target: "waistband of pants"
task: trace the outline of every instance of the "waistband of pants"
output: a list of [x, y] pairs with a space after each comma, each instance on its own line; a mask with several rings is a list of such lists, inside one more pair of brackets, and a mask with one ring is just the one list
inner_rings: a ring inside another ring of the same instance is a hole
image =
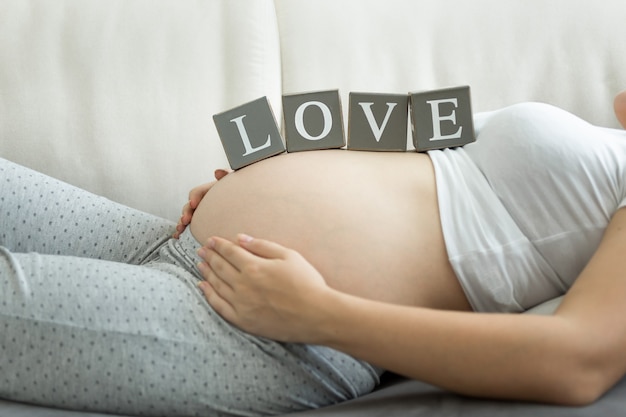
[[158, 251], [158, 258], [153, 260], [160, 262], [167, 262], [179, 266], [191, 274], [199, 280], [204, 279], [197, 267], [197, 264], [204, 260], [197, 255], [197, 250], [202, 246], [194, 237], [188, 227], [178, 239], [172, 238], [165, 242]]

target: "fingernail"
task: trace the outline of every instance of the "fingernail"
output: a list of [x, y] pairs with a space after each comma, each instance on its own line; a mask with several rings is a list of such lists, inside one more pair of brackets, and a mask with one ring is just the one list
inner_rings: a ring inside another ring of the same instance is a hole
[[243, 234], [239, 234], [238, 239], [239, 237], [239, 241], [244, 243], [251, 242], [253, 239], [254, 238], [246, 234], [241, 233]]
[[205, 248], [204, 247], [200, 247], [197, 251], [198, 256], [202, 258], [204, 258], [206, 254], [207, 253]]
[[213, 238], [209, 238], [206, 245], [208, 248], [213, 249], [215, 246], [215, 240]]

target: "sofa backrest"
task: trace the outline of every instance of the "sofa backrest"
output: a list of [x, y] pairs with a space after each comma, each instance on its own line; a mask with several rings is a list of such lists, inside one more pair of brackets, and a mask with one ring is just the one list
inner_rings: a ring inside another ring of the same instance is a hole
[[472, 0], [216, 0], [196, 2], [173, 0], [3, 0], [0, 4], [0, 155], [124, 203], [176, 220], [189, 188], [211, 178], [213, 169], [228, 165], [212, 119], [212, 115], [266, 95], [280, 119], [282, 94], [339, 88], [347, 112], [347, 98], [350, 91], [403, 93], [460, 85], [471, 85], [474, 112], [485, 111], [523, 101], [543, 101], [563, 107], [596, 124], [617, 127], [610, 105], [614, 94], [626, 87], [626, 3], [622, 0]]
[[289, 93], [316, 89], [339, 88], [345, 100], [349, 91], [375, 91], [401, 93], [461, 85], [471, 85], [474, 111], [486, 111], [524, 101], [544, 101], [564, 108], [596, 124], [618, 127], [611, 106], [614, 95], [626, 86], [626, 3], [622, 0], [504, 0], [276, 0], [282, 59], [283, 91]]
[[126, 204], [171, 218], [176, 218], [190, 188], [211, 178], [213, 168], [227, 165], [211, 119], [212, 114], [266, 94], [279, 103], [281, 86], [280, 57], [274, 6], [271, 0], [235, 1], [227, 0], [195, 1], [163, 0], [1, 0], [0, 8], [0, 155]]

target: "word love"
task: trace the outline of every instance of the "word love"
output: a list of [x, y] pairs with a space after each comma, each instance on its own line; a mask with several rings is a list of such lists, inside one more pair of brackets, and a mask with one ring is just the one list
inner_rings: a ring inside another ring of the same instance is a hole
[[[374, 151], [406, 151], [408, 116], [410, 112], [412, 137], [416, 151], [423, 152], [428, 150], [462, 146], [475, 140], [470, 99], [470, 90], [468, 86], [458, 87], [407, 94], [349, 93], [349, 116], [347, 149]], [[214, 121], [231, 167], [235, 170], [280, 153], [339, 148], [346, 146], [340, 97], [337, 90], [283, 95], [284, 142], [267, 98], [263, 97], [230, 110], [213, 116]]]

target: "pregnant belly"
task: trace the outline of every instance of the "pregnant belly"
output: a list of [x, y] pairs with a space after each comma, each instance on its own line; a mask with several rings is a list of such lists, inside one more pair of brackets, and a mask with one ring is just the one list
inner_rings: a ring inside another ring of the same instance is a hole
[[409, 305], [420, 305], [443, 308], [465, 308], [464, 297], [448, 262], [439, 221], [434, 174], [429, 158], [424, 154], [358, 152], [342, 150], [330, 150], [285, 154], [259, 162], [230, 174], [215, 185], [202, 201], [192, 219], [191, 230], [198, 242], [204, 242], [211, 236], [220, 236], [233, 240], [238, 232], [275, 241], [298, 251], [319, 270], [329, 285], [339, 290], [372, 299]]

